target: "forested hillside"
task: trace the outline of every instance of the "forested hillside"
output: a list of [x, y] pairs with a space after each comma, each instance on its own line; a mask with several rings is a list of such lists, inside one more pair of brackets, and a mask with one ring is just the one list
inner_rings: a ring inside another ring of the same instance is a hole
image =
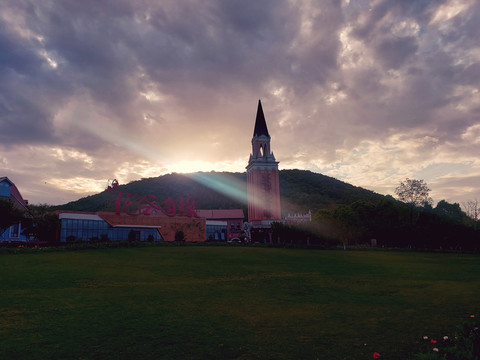
[[306, 211], [310, 210], [314, 212], [320, 209], [335, 207], [335, 205], [348, 204], [361, 200], [366, 201], [377, 201], [385, 197], [384, 196], [369, 190], [363, 189], [327, 176], [304, 170], [282, 170], [280, 173], [280, 188], [282, 204], [282, 211], [285, 213], [291, 211]]
[[[194, 200], [196, 207], [200, 209], [233, 208], [243, 208], [246, 215], [247, 206], [246, 197], [246, 173], [215, 172], [206, 173], [180, 174], [175, 173], [157, 177], [143, 179], [119, 186], [116, 190], [125, 193], [144, 195], [153, 195], [161, 201], [171, 197], [177, 201], [183, 198]], [[302, 170], [281, 170], [280, 175], [280, 188], [283, 214], [300, 211], [315, 211], [341, 204], [349, 204], [359, 200], [374, 201], [383, 198], [383, 196], [324, 175]], [[116, 193], [104, 191], [98, 194], [86, 197], [60, 206], [56, 206], [55, 209], [82, 211], [92, 211], [111, 210], [115, 208]]]

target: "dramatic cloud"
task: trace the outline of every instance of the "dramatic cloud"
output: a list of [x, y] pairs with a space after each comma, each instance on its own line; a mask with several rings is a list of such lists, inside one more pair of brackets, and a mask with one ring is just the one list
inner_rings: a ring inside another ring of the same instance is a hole
[[257, 101], [261, 97], [272, 141], [272, 148], [282, 168], [301, 168], [315, 171], [385, 194], [390, 194], [405, 177], [424, 179], [432, 189], [433, 199], [460, 202], [480, 196], [480, 46], [480, 3], [475, 0], [411, 1], [391, 0], [319, 1], [243, 0], [170, 0], [22, 1], [10, 2], [0, 8], [0, 176], [8, 176], [31, 202], [63, 203], [104, 189], [107, 179], [118, 178], [121, 183], [171, 172], [215, 171], [244, 171], [249, 155]]

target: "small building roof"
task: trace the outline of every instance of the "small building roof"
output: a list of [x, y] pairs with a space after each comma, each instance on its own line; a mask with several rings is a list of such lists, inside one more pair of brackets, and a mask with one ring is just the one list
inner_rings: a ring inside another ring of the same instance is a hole
[[60, 220], [61, 219], [84, 220], [93, 220], [98, 221], [103, 220], [101, 217], [94, 213], [88, 213], [84, 212], [80, 213], [71, 211], [67, 211], [59, 210], [55, 212], [58, 214]]
[[126, 226], [137, 227], [160, 227], [161, 221], [167, 217], [164, 215], [154, 215], [142, 216], [140, 215], [134, 216], [126, 214], [118, 214], [110, 212], [97, 212], [97, 215], [108, 223], [111, 227], [122, 227]]
[[199, 217], [203, 217], [207, 219], [207, 220], [224, 219], [242, 219], [244, 218], [244, 214], [242, 209], [211, 209], [205, 210], [201, 209], [197, 209], [196, 212]]
[[10, 188], [10, 197], [13, 201], [16, 206], [22, 210], [26, 210], [28, 202], [25, 200], [23, 198], [15, 184], [7, 177], [0, 177], [0, 183], [5, 182], [9, 184]]

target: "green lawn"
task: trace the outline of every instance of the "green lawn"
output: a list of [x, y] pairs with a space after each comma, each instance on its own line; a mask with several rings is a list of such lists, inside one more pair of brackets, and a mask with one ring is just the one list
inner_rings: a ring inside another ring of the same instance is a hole
[[159, 247], [117, 249], [0, 256], [0, 359], [324, 359], [371, 359], [374, 351], [381, 353], [383, 359], [409, 359], [417, 350], [422, 336], [452, 336], [456, 325], [480, 310], [480, 257], [475, 255], [439, 254], [373, 251], [320, 251], [243, 247]]

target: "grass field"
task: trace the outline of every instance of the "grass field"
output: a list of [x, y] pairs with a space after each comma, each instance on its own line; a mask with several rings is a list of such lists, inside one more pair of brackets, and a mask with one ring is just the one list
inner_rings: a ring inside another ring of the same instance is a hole
[[422, 336], [453, 336], [454, 329], [462, 320], [480, 309], [480, 257], [475, 255], [439, 254], [373, 251], [317, 251], [244, 247], [165, 247], [120, 249], [0, 256], [0, 359], [331, 359], [372, 359], [373, 352], [382, 353], [382, 359], [409, 359], [418, 349]]

